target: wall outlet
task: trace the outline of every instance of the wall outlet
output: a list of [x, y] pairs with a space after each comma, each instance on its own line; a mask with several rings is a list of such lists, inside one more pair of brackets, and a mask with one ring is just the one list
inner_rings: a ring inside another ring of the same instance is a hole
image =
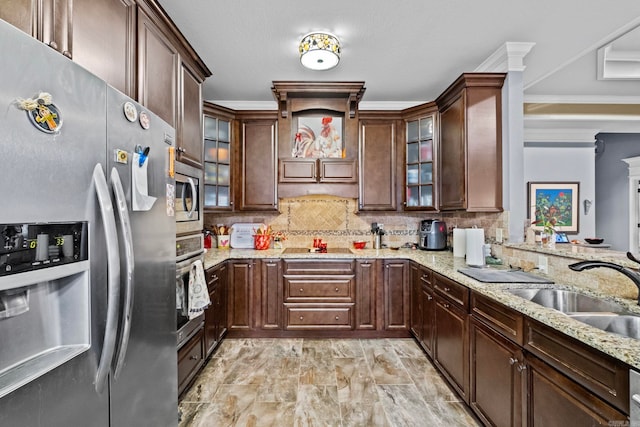
[[547, 257], [540, 255], [538, 257], [538, 268], [540, 272], [547, 274], [548, 272], [548, 261]]
[[503, 229], [501, 228], [497, 228], [495, 238], [496, 238], [496, 242], [500, 243], [503, 242]]

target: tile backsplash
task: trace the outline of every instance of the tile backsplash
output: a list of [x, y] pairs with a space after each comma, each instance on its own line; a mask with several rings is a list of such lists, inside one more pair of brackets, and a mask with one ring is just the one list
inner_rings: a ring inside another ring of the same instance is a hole
[[279, 212], [251, 213], [246, 214], [240, 213], [206, 213], [204, 219], [205, 228], [209, 229], [216, 224], [230, 225], [243, 222], [261, 222], [272, 226], [273, 230], [285, 232], [287, 238], [284, 247], [310, 247], [317, 236], [327, 242], [329, 247], [350, 247], [353, 240], [364, 240], [368, 242], [367, 247], [372, 247], [371, 223], [383, 224], [386, 233], [381, 241], [388, 246], [401, 246], [406, 243], [417, 243], [419, 223], [424, 219], [443, 219], [450, 230], [455, 226], [466, 228], [474, 226], [485, 229], [485, 235], [490, 243], [494, 241], [496, 228], [508, 229], [508, 212], [492, 213], [443, 212], [437, 213], [422, 212], [418, 213], [374, 212], [357, 212], [357, 199], [353, 199], [326, 195], [313, 195], [293, 198], [284, 198], [279, 200]]

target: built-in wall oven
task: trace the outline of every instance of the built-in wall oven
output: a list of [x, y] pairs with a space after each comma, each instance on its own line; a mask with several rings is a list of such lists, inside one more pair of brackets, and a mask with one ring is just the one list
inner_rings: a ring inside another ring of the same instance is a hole
[[177, 325], [177, 345], [179, 349], [185, 343], [202, 327], [204, 320], [203, 314], [193, 319], [189, 319], [188, 315], [189, 287], [189, 277], [193, 264], [197, 260], [204, 261], [203, 237], [202, 233], [176, 237], [176, 281], [177, 303], [176, 311]]
[[189, 233], [201, 233], [203, 229], [203, 214], [202, 210], [203, 196], [203, 171], [188, 165], [176, 162], [175, 170], [176, 188], [175, 216], [176, 220], [176, 231], [177, 235], [181, 235]]

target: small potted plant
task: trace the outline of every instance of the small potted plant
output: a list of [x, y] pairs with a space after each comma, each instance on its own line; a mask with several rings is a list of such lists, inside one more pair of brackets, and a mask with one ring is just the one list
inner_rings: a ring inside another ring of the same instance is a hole
[[273, 234], [274, 248], [275, 249], [282, 249], [283, 247], [283, 243], [287, 238], [285, 234], [281, 231], [278, 231]]

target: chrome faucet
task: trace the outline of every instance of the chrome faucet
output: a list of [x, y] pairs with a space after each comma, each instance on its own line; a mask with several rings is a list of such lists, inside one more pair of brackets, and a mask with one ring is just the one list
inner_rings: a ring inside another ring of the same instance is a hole
[[[596, 260], [592, 261], [584, 261], [568, 265], [571, 270], [580, 271], [596, 268], [611, 268], [621, 273], [629, 278], [635, 284], [639, 291], [638, 301], [638, 305], [640, 305], [640, 272], [631, 268], [622, 266], [614, 263]], [[627, 253], [628, 258], [636, 261], [632, 254]]]

